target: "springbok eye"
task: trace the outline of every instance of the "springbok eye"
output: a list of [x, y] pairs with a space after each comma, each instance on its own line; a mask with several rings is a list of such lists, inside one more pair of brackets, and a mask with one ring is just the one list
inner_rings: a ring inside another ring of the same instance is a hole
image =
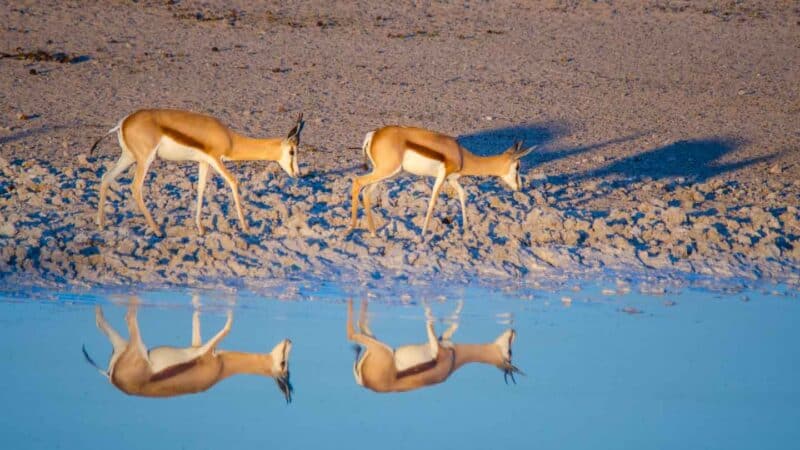
[[285, 369], [286, 363], [285, 361], [281, 361], [280, 366], [283, 370], [284, 367]]
[[290, 156], [293, 156], [295, 154], [295, 150], [293, 149], [289, 151]]

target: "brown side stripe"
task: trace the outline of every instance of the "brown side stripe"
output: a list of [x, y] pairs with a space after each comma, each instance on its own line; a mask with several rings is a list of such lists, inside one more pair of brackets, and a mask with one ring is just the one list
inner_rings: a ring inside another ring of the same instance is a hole
[[406, 144], [407, 148], [419, 153], [428, 158], [436, 160], [441, 162], [445, 162], [445, 158], [444, 155], [429, 148], [413, 142], [407, 141]]
[[196, 359], [190, 361], [172, 366], [165, 369], [151, 376], [150, 381], [153, 382], [161, 381], [178, 375], [191, 369], [198, 364]]
[[182, 145], [191, 147], [199, 149], [204, 149], [204, 145], [200, 142], [193, 138], [172, 128], [162, 127], [161, 130], [163, 134], [169, 137], [178, 143]]
[[411, 367], [397, 373], [397, 378], [401, 378], [413, 375], [427, 371], [432, 369], [436, 366], [437, 362], [436, 360], [432, 360], [427, 362]]
[[462, 163], [460, 156], [458, 161], [452, 161], [448, 159], [441, 153], [416, 143], [410, 141], [406, 141], [406, 147], [428, 158], [436, 160], [445, 164], [446, 173], [449, 174], [461, 169]]

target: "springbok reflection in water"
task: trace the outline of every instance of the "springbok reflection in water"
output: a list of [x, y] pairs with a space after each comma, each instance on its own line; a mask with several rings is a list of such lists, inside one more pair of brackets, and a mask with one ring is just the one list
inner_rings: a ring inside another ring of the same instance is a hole
[[232, 311], [228, 310], [226, 324], [216, 335], [205, 343], [201, 342], [199, 310], [194, 311], [192, 325], [192, 342], [190, 347], [174, 347], [164, 346], [148, 349], [143, 342], [137, 320], [138, 301], [133, 298], [125, 317], [130, 339], [126, 341], [106, 322], [101, 306], [95, 308], [96, 325], [111, 341], [113, 349], [107, 369], [103, 370], [93, 361], [84, 347], [83, 352], [87, 361], [98, 369], [113, 385], [126, 394], [149, 397], [169, 397], [205, 391], [221, 380], [237, 374], [255, 374], [274, 378], [289, 404], [293, 389], [290, 382], [289, 359], [292, 343], [286, 339], [277, 344], [270, 353], [252, 353], [218, 350], [217, 346], [230, 330], [233, 317]]
[[427, 329], [428, 343], [402, 346], [395, 349], [376, 339], [369, 328], [367, 314], [367, 301], [362, 302], [358, 321], [359, 333], [353, 328], [353, 307], [351, 299], [348, 303], [347, 338], [365, 348], [358, 347], [353, 370], [356, 381], [359, 385], [377, 392], [400, 392], [412, 390], [443, 382], [454, 372], [465, 364], [474, 362], [492, 365], [502, 370], [507, 384], [509, 377], [515, 383], [514, 373], [523, 373], [511, 363], [512, 354], [511, 347], [517, 333], [512, 329], [508, 329], [492, 342], [484, 344], [457, 344], [450, 341], [458, 326], [457, 317], [460, 307], [456, 310], [456, 319], [438, 339], [435, 333], [431, 313], [427, 310]]

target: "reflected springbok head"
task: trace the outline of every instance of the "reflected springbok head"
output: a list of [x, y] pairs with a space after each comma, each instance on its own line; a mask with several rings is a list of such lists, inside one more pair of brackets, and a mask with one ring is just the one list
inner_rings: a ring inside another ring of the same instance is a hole
[[452, 337], [458, 327], [458, 319], [463, 303], [459, 302], [455, 312], [450, 319], [450, 326], [441, 336], [437, 337], [434, 330], [434, 317], [426, 305], [426, 329], [428, 339], [427, 343], [407, 345], [394, 348], [375, 338], [368, 324], [367, 301], [362, 301], [358, 324], [359, 332], [355, 331], [352, 320], [353, 309], [352, 300], [348, 302], [347, 338], [357, 344], [356, 359], [353, 369], [355, 380], [360, 385], [377, 392], [403, 392], [443, 382], [454, 372], [466, 363], [480, 363], [492, 365], [503, 371], [507, 385], [509, 377], [515, 383], [514, 373], [523, 374], [513, 363], [511, 348], [517, 333], [512, 329], [508, 329], [492, 342], [484, 344], [460, 344], [452, 342]]
[[205, 343], [201, 342], [199, 312], [195, 310], [192, 323], [192, 341], [189, 347], [162, 346], [149, 348], [143, 342], [137, 319], [138, 300], [133, 298], [125, 316], [129, 337], [127, 341], [107, 323], [100, 305], [95, 308], [95, 320], [98, 327], [111, 342], [113, 349], [107, 368], [103, 369], [94, 362], [84, 346], [83, 351], [84, 357], [117, 388], [126, 394], [149, 397], [169, 397], [205, 391], [223, 379], [239, 374], [250, 374], [266, 376], [274, 378], [287, 403], [291, 403], [293, 388], [290, 381], [289, 360], [292, 344], [289, 339], [282, 340], [268, 353], [253, 353], [219, 350], [218, 345], [231, 329], [233, 314], [229, 309], [227, 313], [227, 320], [223, 328], [213, 337]]
[[273, 376], [280, 390], [283, 394], [287, 402], [290, 403], [292, 399], [293, 387], [290, 381], [289, 361], [289, 357], [292, 347], [292, 343], [290, 339], [286, 339], [275, 346], [270, 353], [270, 358], [271, 366], [265, 371], [264, 375]]

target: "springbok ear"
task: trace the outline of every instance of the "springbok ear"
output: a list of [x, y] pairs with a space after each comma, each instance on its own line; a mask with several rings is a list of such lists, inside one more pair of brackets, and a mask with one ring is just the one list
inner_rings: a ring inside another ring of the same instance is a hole
[[508, 153], [512, 154], [519, 151], [520, 147], [521, 149], [522, 142], [518, 140], [516, 140], [514, 144], [505, 151], [504, 153]]
[[518, 160], [521, 159], [530, 153], [534, 150], [538, 148], [538, 145], [535, 145], [521, 151], [517, 151], [515, 155], [514, 154], [514, 159]]
[[298, 116], [295, 126], [291, 129], [286, 139], [290, 139], [294, 137], [299, 138], [300, 133], [304, 126], [303, 113], [301, 112]]

